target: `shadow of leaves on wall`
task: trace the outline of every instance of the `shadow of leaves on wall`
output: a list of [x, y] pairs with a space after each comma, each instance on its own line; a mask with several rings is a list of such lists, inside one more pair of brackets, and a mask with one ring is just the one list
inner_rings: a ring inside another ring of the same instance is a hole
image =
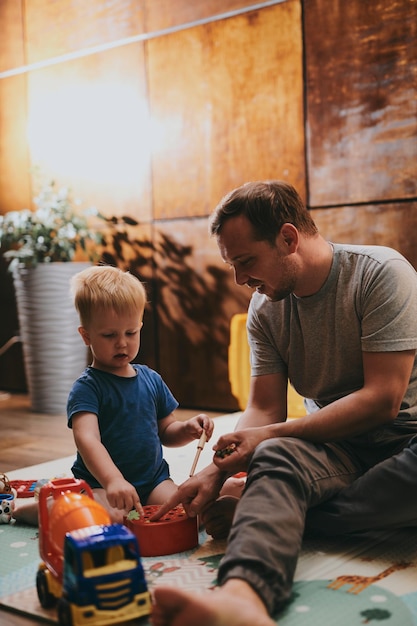
[[228, 346], [230, 317], [236, 312], [246, 310], [248, 297], [241, 296], [231, 281], [230, 273], [220, 266], [212, 265], [205, 266], [203, 272], [197, 271], [193, 264], [194, 245], [184, 245], [167, 234], [146, 224], [141, 224], [132, 218], [126, 216], [106, 218], [109, 228], [104, 234], [101, 262], [119, 266], [135, 275], [146, 285], [149, 299], [149, 309], [156, 309], [160, 323], [172, 330], [180, 330], [194, 346], [208, 342], [220, 346]]

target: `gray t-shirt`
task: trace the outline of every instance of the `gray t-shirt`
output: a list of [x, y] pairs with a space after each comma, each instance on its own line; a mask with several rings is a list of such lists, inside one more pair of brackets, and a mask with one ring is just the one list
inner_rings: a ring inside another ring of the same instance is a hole
[[[248, 312], [248, 337], [251, 350], [251, 374], [256, 376], [281, 372], [287, 375], [295, 389], [306, 399], [307, 409], [311, 412], [363, 387], [362, 352], [381, 352], [400, 351], [417, 348], [417, 274], [409, 262], [395, 250], [386, 247], [333, 244], [334, 252], [332, 265], [328, 278], [320, 290], [310, 297], [298, 298], [293, 294], [281, 301], [272, 302], [265, 296], [256, 292], [252, 296]], [[408, 390], [403, 400], [396, 424], [417, 425], [417, 360], [415, 360]]]

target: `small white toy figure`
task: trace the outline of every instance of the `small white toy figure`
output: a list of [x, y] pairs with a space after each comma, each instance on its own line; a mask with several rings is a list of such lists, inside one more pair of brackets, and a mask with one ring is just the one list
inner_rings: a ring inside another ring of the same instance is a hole
[[0, 473], [0, 524], [7, 524], [9, 523], [14, 524], [16, 520], [15, 520], [13, 516], [13, 512], [15, 508], [15, 500], [17, 496], [16, 490], [11, 487], [10, 482], [8, 478], [4, 473]]
[[14, 524], [16, 521], [13, 516], [13, 514], [15, 507], [15, 498], [12, 493], [6, 494], [2, 493], [0, 496], [0, 524]]

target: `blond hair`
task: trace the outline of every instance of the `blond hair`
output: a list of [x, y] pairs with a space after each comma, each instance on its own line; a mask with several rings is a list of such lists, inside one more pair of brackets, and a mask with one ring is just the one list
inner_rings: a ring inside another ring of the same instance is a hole
[[71, 292], [74, 300], [74, 304], [80, 318], [81, 325], [87, 327], [91, 324], [94, 313], [98, 310], [113, 310], [117, 313], [136, 312], [142, 317], [146, 303], [146, 291], [141, 282], [131, 274], [113, 266], [93, 266], [74, 275], [71, 280]]

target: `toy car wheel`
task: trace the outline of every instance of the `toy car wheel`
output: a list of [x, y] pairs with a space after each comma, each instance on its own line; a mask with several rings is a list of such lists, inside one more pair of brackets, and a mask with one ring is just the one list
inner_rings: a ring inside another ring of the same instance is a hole
[[64, 598], [60, 598], [58, 602], [57, 610], [59, 626], [73, 626], [73, 622], [71, 610], [71, 607], [68, 601]]
[[39, 600], [42, 607], [46, 609], [51, 608], [56, 605], [56, 599], [54, 595], [50, 593], [47, 580], [47, 576], [44, 570], [39, 570], [37, 573], [36, 582], [36, 586]]

